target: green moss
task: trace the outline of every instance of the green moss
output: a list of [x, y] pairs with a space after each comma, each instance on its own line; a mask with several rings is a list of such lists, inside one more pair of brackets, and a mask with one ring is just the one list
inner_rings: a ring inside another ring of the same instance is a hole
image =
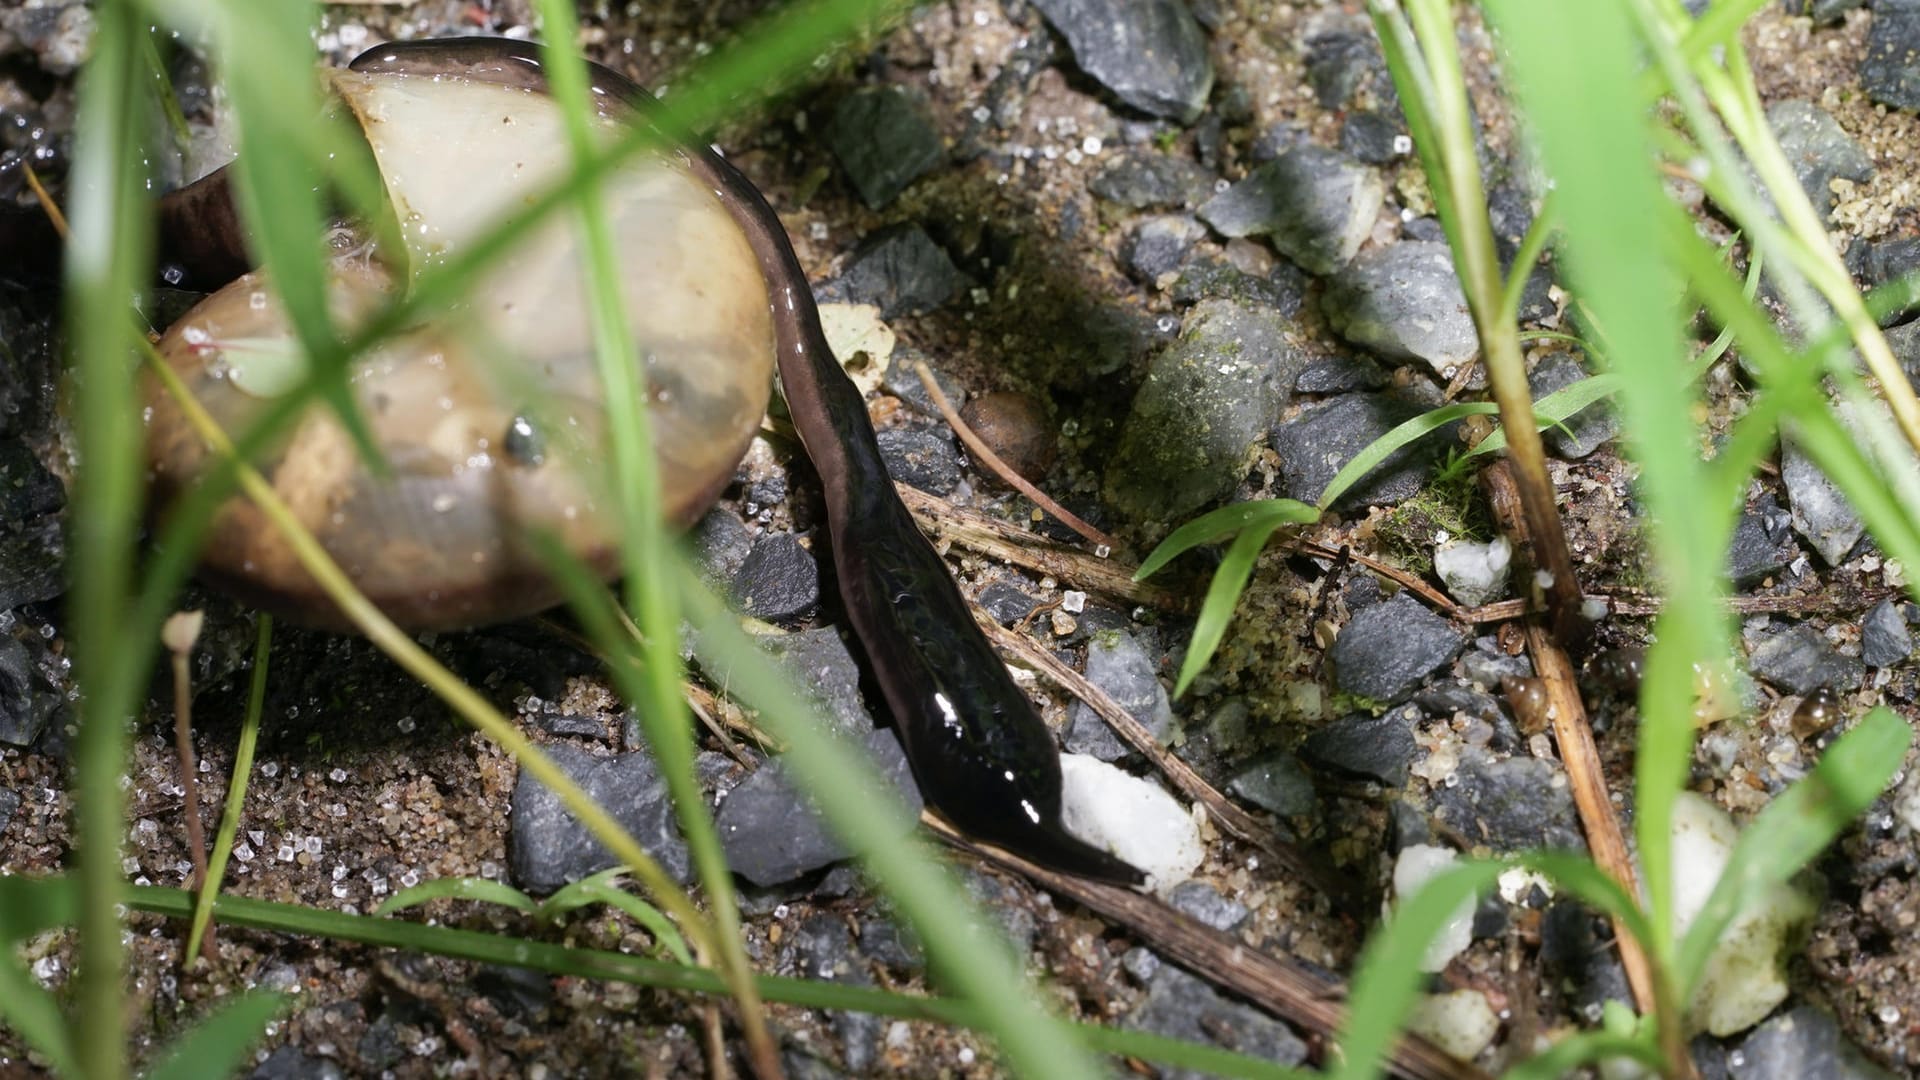
[[1490, 526], [1483, 503], [1478, 497], [1475, 470], [1466, 467], [1463, 459], [1450, 458], [1426, 487], [1385, 516], [1374, 530], [1382, 552], [1394, 563], [1410, 571], [1424, 575], [1431, 572], [1434, 540], [1441, 531], [1454, 538], [1485, 540]]

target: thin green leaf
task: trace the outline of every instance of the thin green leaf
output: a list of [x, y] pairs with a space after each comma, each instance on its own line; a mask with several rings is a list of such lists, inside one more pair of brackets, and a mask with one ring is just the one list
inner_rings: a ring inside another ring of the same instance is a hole
[[1135, 573], [1134, 580], [1141, 582], [1190, 549], [1217, 542], [1255, 525], [1307, 524], [1318, 520], [1319, 512], [1316, 508], [1292, 499], [1271, 499], [1236, 503], [1216, 509], [1178, 528], [1157, 546]]
[[1632, 935], [1643, 942], [1651, 940], [1645, 913], [1638, 900], [1587, 856], [1547, 851], [1521, 853], [1514, 862], [1545, 875], [1557, 886], [1602, 913], [1618, 921]]
[[247, 991], [224, 1003], [175, 1040], [159, 1064], [147, 1074], [146, 1080], [195, 1080], [232, 1075], [246, 1063], [249, 1049], [263, 1037], [267, 1024], [291, 1004], [292, 999], [285, 995], [264, 991]]
[[1369, 444], [1345, 464], [1328, 484], [1316, 501], [1318, 507], [1323, 510], [1330, 506], [1368, 473], [1383, 463], [1390, 455], [1419, 438], [1467, 416], [1496, 414], [1499, 410], [1495, 404], [1482, 402], [1468, 402], [1443, 406], [1415, 416], [1401, 423]]
[[639, 923], [655, 937], [659, 947], [679, 963], [691, 965], [694, 961], [683, 937], [662, 912], [642, 898], [619, 888], [618, 880], [628, 872], [625, 867], [614, 867], [571, 883], [557, 891], [539, 906], [536, 917], [555, 922], [565, 913], [591, 904], [602, 903], [615, 908]]
[[20, 962], [16, 949], [21, 942], [59, 926], [73, 924], [81, 907], [76, 879], [59, 878], [49, 883], [17, 876], [0, 876], [0, 1024], [18, 1033], [32, 1049], [47, 1058], [56, 1073], [74, 1074], [78, 1065], [68, 1026], [52, 993], [38, 983]]
[[[1619, 387], [1618, 377], [1602, 373], [1579, 380], [1534, 402], [1535, 417], [1540, 430], [1563, 424], [1589, 406], [1617, 391]], [[1467, 453], [1466, 457], [1474, 457], [1500, 450], [1507, 445], [1504, 430], [1496, 430]]]
[[219, 892], [242, 818], [245, 797], [257, 744], [267, 685], [273, 626], [272, 615], [260, 614], [258, 623], [247, 707], [234, 759], [221, 821], [210, 855], [206, 882], [197, 899], [184, 955], [190, 958], [199, 955], [201, 941], [211, 923], [213, 903]]
[[531, 914], [539, 911], [539, 904], [524, 893], [508, 885], [491, 879], [475, 877], [449, 877], [430, 880], [398, 892], [377, 907], [374, 914], [378, 916], [391, 916], [403, 910], [441, 899], [459, 899], [495, 904]]
[[1250, 526], [1239, 533], [1223, 558], [1212, 579], [1195, 624], [1193, 634], [1177, 680], [1175, 698], [1182, 696], [1193, 680], [1205, 667], [1217, 649], [1232, 618], [1240, 598], [1268, 539], [1279, 526], [1277, 521]]
[[1503, 1080], [1557, 1080], [1574, 1074], [1582, 1066], [1623, 1058], [1634, 1060], [1652, 1070], [1651, 1075], [1657, 1075], [1664, 1065], [1658, 1048], [1647, 1040], [1605, 1031], [1579, 1032], [1562, 1038], [1546, 1049], [1504, 1072]]
[[1914, 736], [1907, 723], [1884, 706], [1879, 706], [1830, 746], [1813, 771], [1775, 798], [1742, 832], [1723, 874], [1682, 940], [1675, 965], [1675, 982], [1683, 988], [1682, 999], [1689, 999], [1719, 938], [1743, 910], [1792, 877], [1822, 851], [1879, 796], [1901, 765]]

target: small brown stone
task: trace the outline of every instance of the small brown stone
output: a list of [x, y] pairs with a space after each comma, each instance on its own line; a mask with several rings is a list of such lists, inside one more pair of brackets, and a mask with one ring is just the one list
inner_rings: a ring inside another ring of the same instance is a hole
[[1040, 483], [1056, 459], [1057, 447], [1055, 435], [1043, 409], [1031, 398], [1017, 392], [1004, 391], [985, 394], [968, 403], [961, 411], [962, 418], [981, 440], [1014, 471], [1031, 482]]

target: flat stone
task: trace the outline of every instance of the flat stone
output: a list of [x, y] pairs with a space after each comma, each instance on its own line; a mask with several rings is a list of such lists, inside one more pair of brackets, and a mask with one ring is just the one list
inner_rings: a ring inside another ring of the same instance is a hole
[[859, 935], [860, 949], [869, 957], [894, 972], [901, 974], [913, 974], [924, 971], [926, 963], [924, 948], [909, 926], [888, 918], [871, 916], [863, 920]]
[[1790, 693], [1803, 695], [1823, 686], [1842, 691], [1857, 689], [1863, 681], [1863, 665], [1860, 659], [1839, 654], [1822, 633], [1809, 624], [1801, 623], [1765, 637], [1749, 648], [1749, 662], [1753, 674]]
[[346, 1074], [337, 1063], [322, 1057], [311, 1057], [295, 1046], [288, 1045], [279, 1047], [269, 1054], [247, 1074], [249, 1080], [345, 1080]]
[[1840, 565], [1863, 534], [1865, 527], [1839, 488], [1789, 436], [1782, 440], [1780, 473], [1791, 510], [1793, 528], [1830, 566]]
[[1737, 1052], [1729, 1056], [1728, 1065], [1733, 1080], [1771, 1080], [1793, 1076], [1797, 1080], [1893, 1080], [1893, 1074], [1870, 1061], [1842, 1032], [1831, 1014], [1813, 1005], [1799, 1005], [1759, 1025], [1740, 1042]]
[[753, 546], [734, 578], [733, 593], [742, 611], [757, 618], [773, 621], [794, 619], [811, 612], [818, 604], [820, 596], [820, 575], [817, 561], [792, 532], [767, 535]]
[[1310, 362], [1295, 381], [1294, 390], [1302, 394], [1329, 395], [1350, 392], [1384, 389], [1390, 383], [1391, 373], [1369, 358], [1355, 355], [1334, 355]]
[[752, 536], [744, 520], [730, 509], [716, 506], [707, 512], [687, 534], [695, 560], [703, 580], [711, 587], [723, 587], [735, 577], [752, 547]]
[[[715, 821], [730, 868], [761, 888], [782, 884], [846, 858], [848, 853], [819, 815], [811, 799], [802, 793], [777, 760], [761, 767], [733, 789], [721, 804]], [[903, 835], [915, 826], [922, 802], [903, 751], [891, 730], [869, 732], [862, 741], [886, 783], [896, 793], [896, 801], [905, 812], [895, 824]]]
[[1859, 64], [1859, 75], [1862, 86], [1873, 101], [1895, 108], [1920, 109], [1920, 3], [1915, 0], [1877, 0], [1868, 33], [1866, 51]]
[[[1541, 434], [1552, 452], [1563, 459], [1580, 460], [1619, 434], [1619, 421], [1605, 401], [1594, 402], [1562, 422], [1547, 429]], [[1529, 375], [1529, 385], [1535, 402], [1589, 377], [1588, 373], [1572, 352], [1556, 352], [1541, 359]]]
[[1792, 545], [1779, 543], [1769, 532], [1763, 517], [1756, 513], [1743, 513], [1736, 525], [1729, 547], [1727, 569], [1729, 578], [1736, 588], [1748, 588], [1784, 571], [1792, 559]]
[[1292, 325], [1275, 313], [1229, 300], [1208, 300], [1196, 306], [1188, 315], [1180, 339], [1153, 359], [1147, 377], [1136, 396], [1105, 474], [1105, 497], [1124, 514], [1142, 521], [1169, 522], [1232, 493], [1246, 472], [1250, 452], [1304, 361], [1287, 336]]
[[30, 747], [65, 705], [64, 696], [36, 666], [36, 652], [42, 652], [10, 634], [0, 634], [0, 743], [20, 747]]
[[1348, 19], [1335, 18], [1324, 28], [1309, 32], [1305, 42], [1305, 63], [1308, 82], [1321, 106], [1330, 110], [1341, 109], [1363, 89], [1392, 89], [1382, 52], [1368, 22], [1364, 18]]
[[904, 224], [885, 227], [868, 235], [851, 257], [841, 279], [847, 301], [858, 304], [873, 304], [886, 319], [932, 311], [946, 304], [960, 288], [963, 280], [947, 253], [917, 224]]
[[[680, 837], [666, 783], [648, 752], [638, 752], [601, 756], [564, 744], [549, 744], [541, 747], [560, 769], [618, 821], [672, 878], [683, 883], [691, 880], [691, 863], [685, 843]], [[510, 874], [518, 888], [537, 895], [548, 894], [573, 881], [616, 865], [618, 860], [592, 836], [552, 791], [522, 770], [513, 790], [507, 847]]]
[[1183, 0], [1034, 0], [1034, 6], [1066, 40], [1079, 68], [1130, 107], [1188, 124], [1199, 118], [1212, 88], [1214, 75], [1205, 34]]
[[923, 416], [933, 420], [942, 416], [914, 369], [918, 362], [927, 362], [936, 383], [951, 404], [965, 400], [965, 387], [950, 376], [928, 357], [914, 349], [903, 347], [898, 349], [882, 380], [882, 388]]
[[1798, 181], [1814, 207], [1824, 218], [1834, 207], [1835, 195], [1830, 184], [1837, 178], [1863, 183], [1875, 173], [1872, 158], [1859, 144], [1849, 137], [1831, 115], [1814, 103], [1801, 99], [1789, 99], [1774, 103], [1766, 111], [1767, 119]]
[[1411, 151], [1411, 141], [1401, 124], [1391, 117], [1377, 111], [1361, 110], [1348, 115], [1339, 135], [1339, 149], [1359, 161], [1372, 165], [1387, 165]]
[[[1391, 393], [1341, 395], [1301, 409], [1297, 415], [1274, 426], [1269, 442], [1280, 459], [1282, 493], [1301, 502], [1316, 503], [1341, 468], [1388, 431], [1423, 411], [1420, 407]], [[1396, 450], [1333, 503], [1337, 509], [1396, 504], [1418, 493], [1425, 484], [1437, 449], [1446, 436], [1436, 433]]]
[[860, 691], [861, 671], [847, 644], [836, 630], [829, 626], [782, 635], [771, 635], [758, 639], [763, 651], [809, 699], [810, 704], [831, 723], [835, 731], [847, 736], [863, 736], [875, 729], [875, 721], [865, 705]]
[[1016, 586], [1004, 581], [994, 581], [982, 588], [977, 599], [980, 605], [990, 616], [1003, 625], [1011, 625], [1028, 616], [1039, 606], [1039, 600]]
[[49, 515], [16, 530], [0, 529], [0, 611], [11, 610], [25, 604], [42, 602], [56, 598], [65, 592], [67, 585], [65, 567], [67, 553], [65, 531], [58, 516]]
[[883, 463], [892, 478], [932, 494], [943, 495], [953, 492], [959, 485], [963, 477], [961, 461], [952, 437], [925, 427], [897, 426], [875, 433]]
[[1317, 766], [1347, 775], [1375, 781], [1393, 788], [1404, 787], [1410, 775], [1410, 769], [1420, 752], [1412, 730], [1422, 715], [1416, 706], [1406, 705], [1377, 716], [1367, 713], [1352, 713], [1328, 723], [1309, 735], [1300, 748], [1303, 758]]
[[889, 87], [858, 90], [837, 103], [825, 132], [826, 140], [861, 199], [874, 210], [891, 203], [911, 182], [942, 164], [946, 155], [941, 140], [919, 103], [902, 89]]
[[[1175, 720], [1166, 691], [1157, 678], [1154, 659], [1136, 638], [1124, 631], [1096, 634], [1088, 645], [1084, 676], [1110, 696], [1163, 745], [1170, 743], [1175, 730]], [[1131, 751], [1096, 713], [1083, 702], [1075, 701], [1069, 710], [1069, 726], [1062, 744], [1070, 752], [1087, 754], [1105, 761], [1116, 761]]]
[[1199, 216], [1225, 237], [1267, 235], [1276, 249], [1310, 272], [1325, 275], [1348, 263], [1368, 235], [1383, 203], [1384, 185], [1378, 172], [1343, 153], [1311, 145], [1295, 148], [1254, 169], [1247, 177], [1199, 207]]
[[1890, 599], [1883, 600], [1868, 612], [1861, 622], [1862, 662], [1872, 667], [1888, 667], [1905, 660], [1913, 651], [1912, 636], [1899, 605]]
[[1296, 317], [1304, 304], [1308, 280], [1305, 274], [1288, 262], [1280, 261], [1265, 275], [1252, 274], [1226, 261], [1194, 251], [1181, 266], [1170, 290], [1171, 298], [1183, 304], [1209, 299], [1225, 299], [1268, 309], [1288, 319]]
[[1353, 615], [1328, 651], [1328, 658], [1335, 664], [1338, 689], [1380, 703], [1392, 704], [1407, 699], [1427, 676], [1453, 661], [1467, 644], [1467, 635], [1404, 593], [1371, 606]]
[[1126, 148], [1088, 181], [1088, 189], [1098, 197], [1134, 209], [1165, 207], [1195, 208], [1215, 194], [1216, 177], [1211, 171], [1192, 161], [1142, 147]]
[[[1280, 1066], [1297, 1066], [1305, 1060], [1308, 1048], [1285, 1024], [1248, 1005], [1223, 997], [1205, 983], [1168, 963], [1154, 966], [1145, 1000], [1126, 1018], [1125, 1026], [1187, 1041], [1216, 1045]], [[1199, 1080], [1212, 1074], [1177, 1068], [1161, 1068], [1159, 1075], [1165, 1080]]]
[[1585, 842], [1569, 789], [1550, 762], [1529, 756], [1497, 760], [1483, 751], [1474, 750], [1464, 754], [1459, 766], [1446, 783], [1434, 785], [1432, 796], [1435, 818], [1472, 844], [1483, 845], [1500, 854], [1532, 849], [1555, 848], [1585, 850]]
[[1127, 241], [1123, 254], [1129, 271], [1138, 281], [1158, 287], [1163, 277], [1177, 273], [1193, 246], [1206, 237], [1206, 228], [1187, 215], [1163, 215], [1144, 219], [1135, 229]]
[[1442, 378], [1451, 378], [1457, 368], [1478, 354], [1478, 338], [1445, 243], [1404, 241], [1361, 254], [1331, 279], [1323, 300], [1323, 309], [1333, 329], [1348, 340], [1390, 358], [1422, 359]]
[[[1920, 270], [1920, 238], [1906, 237], [1869, 242], [1862, 245], [1863, 253], [1861, 269], [1865, 285], [1871, 289], [1892, 284]], [[1904, 320], [1916, 309], [1916, 303], [1906, 302], [1892, 307], [1880, 314], [1880, 325], [1887, 327]], [[1895, 348], [1897, 358], [1904, 354], [1892, 341], [1894, 334], [1890, 330], [1888, 335], [1890, 348]], [[1904, 355], [1912, 354], [1909, 348]]]
[[1318, 806], [1312, 779], [1296, 758], [1287, 754], [1276, 754], [1255, 762], [1234, 775], [1227, 785], [1231, 794], [1277, 816], [1288, 817], [1311, 813]]
[[1574, 900], [1557, 900], [1547, 907], [1541, 920], [1540, 955], [1544, 969], [1558, 982], [1572, 987], [1571, 1003], [1578, 1012], [1596, 1016], [1607, 1001], [1631, 1006], [1633, 998], [1609, 928], [1588, 908]]
[[1244, 922], [1250, 913], [1246, 906], [1223, 895], [1211, 885], [1197, 880], [1189, 880], [1174, 887], [1167, 897], [1169, 905], [1218, 931], [1231, 932]]
[[[804, 920], [787, 940], [788, 967], [806, 978], [855, 986], [872, 986], [873, 979], [845, 919], [836, 913], [818, 913]], [[835, 1010], [829, 1013], [831, 1025], [842, 1043], [845, 1068], [854, 1075], [871, 1074], [883, 1027], [879, 1018], [871, 1014]]]

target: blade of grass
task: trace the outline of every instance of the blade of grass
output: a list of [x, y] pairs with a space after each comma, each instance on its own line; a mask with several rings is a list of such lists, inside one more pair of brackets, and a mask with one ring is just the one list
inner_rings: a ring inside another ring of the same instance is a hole
[[273, 621], [271, 615], [261, 614], [258, 622], [247, 706], [236, 750], [220, 825], [212, 849], [206, 881], [198, 896], [189, 931], [188, 945], [183, 955], [190, 958], [199, 955], [201, 941], [211, 925], [211, 914], [240, 825], [252, 764], [256, 749], [267, 684]]
[[1879, 796], [1902, 765], [1914, 737], [1907, 724], [1884, 705], [1873, 710], [1827, 749], [1813, 771], [1773, 799], [1743, 831], [1719, 880], [1681, 942], [1675, 965], [1675, 978], [1684, 1000], [1690, 997], [1724, 931], [1744, 909], [1803, 869]]
[[1143, 581], [1182, 554], [1197, 547], [1217, 542], [1248, 528], [1260, 526], [1310, 523], [1319, 519], [1319, 510], [1290, 498], [1242, 502], [1219, 508], [1181, 526], [1160, 543], [1135, 572], [1134, 581]]
[[1215, 572], [1200, 610], [1176, 684], [1175, 697], [1181, 696], [1217, 650], [1267, 540], [1278, 527], [1278, 521], [1248, 527], [1237, 535]]
[[457, 899], [493, 904], [531, 914], [540, 911], [541, 905], [526, 894], [502, 882], [480, 877], [449, 877], [430, 880], [400, 891], [378, 905], [372, 914], [386, 918], [408, 909], [441, 899]]
[[654, 935], [659, 948], [680, 964], [692, 965], [694, 961], [682, 936], [656, 907], [619, 887], [619, 879], [627, 873], [626, 867], [614, 867], [579, 880], [557, 891], [538, 907], [537, 916], [546, 921], [558, 921], [564, 913], [599, 902], [623, 912]]
[[1503, 1074], [1503, 1080], [1555, 1080], [1576, 1074], [1582, 1065], [1596, 1064], [1609, 1059], [1631, 1059], [1657, 1074], [1664, 1064], [1658, 1050], [1643, 1039], [1605, 1031], [1575, 1033], [1557, 1040], [1552, 1046], [1512, 1067]]
[[265, 1033], [266, 1024], [289, 1007], [293, 999], [278, 993], [254, 990], [245, 992], [222, 1004], [174, 1041], [159, 1064], [146, 1074], [146, 1080], [190, 1080], [233, 1075], [245, 1062], [248, 1051]]
[[133, 542], [140, 512], [139, 417], [132, 395], [133, 327], [124, 312], [150, 257], [153, 233], [141, 209], [143, 91], [138, 40], [146, 26], [130, 0], [106, 0], [96, 6], [92, 54], [79, 83], [65, 269], [66, 325], [76, 387], [74, 424], [80, 460], [74, 483], [71, 561], [74, 676], [86, 689], [74, 754], [74, 783], [82, 897], [77, 1008], [89, 1021], [88, 1036], [74, 1046], [77, 1070], [93, 1080], [112, 1080], [125, 1074], [125, 1014], [122, 1006], [121, 841], [124, 829], [125, 722], [135, 709], [140, 689], [129, 676], [138, 656], [151, 657], [159, 639], [128, 640], [122, 618], [130, 591]]
[[77, 1075], [78, 1059], [67, 1023], [53, 994], [34, 979], [21, 962], [15, 948], [29, 938], [74, 921], [80, 906], [78, 879], [31, 879], [14, 876], [0, 876], [0, 1025], [16, 1033], [28, 1047], [45, 1058], [56, 1074]]

